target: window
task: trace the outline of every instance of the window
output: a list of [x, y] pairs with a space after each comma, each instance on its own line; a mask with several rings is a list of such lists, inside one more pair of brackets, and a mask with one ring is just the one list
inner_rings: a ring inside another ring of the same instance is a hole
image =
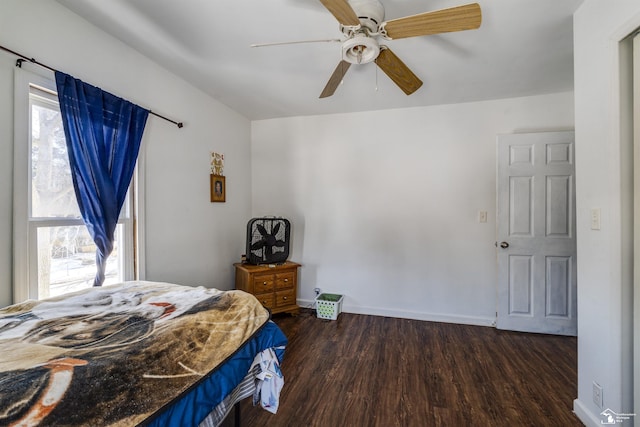
[[[73, 187], [60, 111], [53, 79], [36, 75], [16, 69], [16, 103], [15, 129], [27, 129], [25, 133], [16, 132], [14, 170], [14, 303], [29, 299], [41, 299], [91, 287], [96, 273], [95, 262], [95, 246], [81, 218]], [[104, 285], [133, 279], [133, 252], [132, 185], [119, 219], [113, 251], [107, 262], [106, 277]]]

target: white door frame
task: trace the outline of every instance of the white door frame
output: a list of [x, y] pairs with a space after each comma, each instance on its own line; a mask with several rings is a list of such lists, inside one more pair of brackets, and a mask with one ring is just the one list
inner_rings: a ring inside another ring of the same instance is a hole
[[640, 413], [640, 32], [633, 39], [633, 117], [632, 121], [634, 130], [633, 141], [633, 223], [634, 234], [633, 239], [633, 291], [634, 295], [633, 310], [633, 340], [632, 361], [634, 400], [633, 405], [635, 413]]

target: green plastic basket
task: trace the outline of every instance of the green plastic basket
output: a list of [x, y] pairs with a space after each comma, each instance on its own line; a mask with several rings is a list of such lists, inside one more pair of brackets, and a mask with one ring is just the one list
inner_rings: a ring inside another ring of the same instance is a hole
[[321, 319], [337, 320], [338, 315], [340, 314], [344, 297], [344, 295], [323, 293], [319, 295], [315, 298], [316, 306], [317, 317]]

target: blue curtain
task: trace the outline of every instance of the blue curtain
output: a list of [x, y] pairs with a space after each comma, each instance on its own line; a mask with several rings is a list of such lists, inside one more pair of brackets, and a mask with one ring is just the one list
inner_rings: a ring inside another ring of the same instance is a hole
[[113, 249], [114, 235], [118, 219], [133, 173], [144, 129], [149, 111], [61, 72], [56, 72], [55, 76], [75, 193], [82, 217], [97, 247], [96, 256], [97, 271], [93, 286], [101, 286], [104, 281], [106, 261]]

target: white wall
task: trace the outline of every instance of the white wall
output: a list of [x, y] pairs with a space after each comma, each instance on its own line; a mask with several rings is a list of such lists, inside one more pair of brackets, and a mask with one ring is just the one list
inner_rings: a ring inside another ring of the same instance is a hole
[[[474, 103], [375, 112], [266, 120], [252, 122], [253, 216], [274, 215], [288, 217], [292, 223], [292, 260], [303, 263], [299, 298], [305, 303], [312, 300], [314, 287], [345, 294], [344, 311], [487, 325], [495, 320], [496, 302], [495, 221], [496, 135], [502, 133], [573, 129], [573, 92], [548, 95]], [[478, 223], [479, 210], [489, 211], [489, 223]]]
[[[146, 128], [141, 155], [145, 160], [146, 202], [146, 279], [194, 285], [199, 284], [227, 289], [233, 286], [233, 262], [238, 260], [242, 252], [246, 222], [250, 216], [250, 122], [115, 39], [83, 20], [54, 1], [22, 0], [1, 0], [0, 5], [0, 44], [160, 113], [184, 121], [185, 127], [181, 129], [150, 115]], [[11, 302], [12, 239], [24, 237], [12, 235], [13, 81], [14, 56], [0, 51], [0, 209], [0, 307]], [[227, 177], [227, 204], [213, 204], [209, 202], [209, 154], [211, 150], [225, 153], [225, 173]], [[34, 65], [28, 64], [24, 68], [37, 69]]]
[[[636, 0], [621, 0], [614, 2], [586, 0], [574, 15], [576, 135], [578, 264], [578, 397], [574, 402], [574, 410], [586, 425], [601, 425], [600, 411], [607, 408], [619, 413], [632, 411], [632, 380], [633, 368], [632, 343], [632, 281], [630, 265], [630, 220], [632, 216], [631, 137], [629, 118], [629, 95], [631, 88], [627, 86], [629, 61], [627, 47], [618, 43], [640, 25], [640, 3]], [[599, 232], [590, 230], [589, 212], [591, 208], [600, 208], [602, 213], [602, 228]], [[592, 394], [593, 381], [603, 386], [604, 407], [600, 408], [593, 403]]]

